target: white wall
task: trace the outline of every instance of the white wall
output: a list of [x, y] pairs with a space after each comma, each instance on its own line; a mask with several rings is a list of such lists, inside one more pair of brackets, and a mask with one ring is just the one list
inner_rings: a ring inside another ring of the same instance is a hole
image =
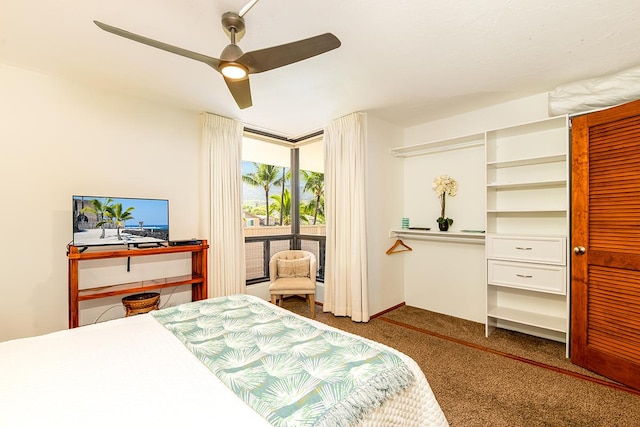
[[[431, 241], [410, 239], [407, 243], [415, 250], [405, 258], [405, 298], [408, 305], [414, 306], [471, 320], [483, 321], [484, 311], [484, 246], [473, 243]], [[445, 216], [454, 220], [449, 231], [468, 229], [481, 230], [485, 229], [484, 164], [484, 146], [449, 151], [399, 160], [404, 163], [405, 203], [405, 214], [410, 220], [410, 225], [438, 230], [437, 219], [441, 212], [438, 198], [432, 188], [434, 176], [448, 174], [458, 181], [458, 191], [456, 196], [447, 198]]]
[[35, 335], [66, 328], [68, 324], [66, 246], [72, 238], [71, 200], [72, 194], [90, 194], [135, 197], [166, 198], [170, 200], [170, 235], [173, 240], [198, 236], [199, 154], [199, 113], [180, 110], [121, 95], [97, 91], [19, 68], [0, 65], [0, 142], [1, 146], [0, 165], [2, 228], [2, 278], [0, 282], [0, 340]]
[[543, 119], [548, 117], [548, 93], [540, 94], [466, 113], [406, 128], [404, 132], [404, 146], [474, 134], [490, 130]]
[[[406, 240], [414, 250], [404, 257], [404, 292], [406, 304], [412, 306], [484, 323], [485, 319], [485, 253], [483, 245], [415, 240]], [[451, 229], [484, 229], [485, 191], [484, 182], [484, 146], [407, 158], [399, 161], [404, 163], [404, 215], [410, 218], [411, 225], [430, 227], [437, 231], [436, 219], [440, 214], [440, 204], [431, 187], [434, 176], [448, 174], [458, 180], [459, 188], [456, 196], [447, 200], [446, 216], [455, 219]], [[405, 129], [403, 146], [407, 146], [481, 133], [494, 129], [542, 119], [548, 117], [547, 93], [545, 93]]]
[[389, 238], [389, 230], [400, 227], [403, 214], [403, 181], [402, 164], [390, 154], [390, 148], [402, 145], [402, 129], [369, 114], [367, 120], [367, 230], [368, 250], [369, 314], [376, 314], [405, 301], [403, 286], [404, 276], [404, 258], [412, 252], [402, 252], [386, 256], [386, 250], [395, 242], [395, 238]]

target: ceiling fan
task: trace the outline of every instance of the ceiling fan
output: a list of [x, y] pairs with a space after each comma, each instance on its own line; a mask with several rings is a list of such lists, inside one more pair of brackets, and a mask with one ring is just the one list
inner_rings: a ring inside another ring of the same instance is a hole
[[239, 107], [243, 109], [251, 106], [252, 102], [249, 79], [249, 74], [259, 73], [277, 68], [310, 58], [340, 47], [341, 43], [337, 37], [329, 33], [285, 44], [244, 53], [236, 43], [244, 35], [245, 29], [244, 15], [260, 0], [251, 0], [238, 13], [232, 12], [223, 13], [221, 21], [223, 28], [230, 38], [230, 44], [225, 47], [218, 58], [209, 56], [174, 46], [117, 28], [98, 21], [93, 21], [97, 26], [106, 31], [131, 40], [202, 62], [210, 66], [222, 74], [227, 86]]

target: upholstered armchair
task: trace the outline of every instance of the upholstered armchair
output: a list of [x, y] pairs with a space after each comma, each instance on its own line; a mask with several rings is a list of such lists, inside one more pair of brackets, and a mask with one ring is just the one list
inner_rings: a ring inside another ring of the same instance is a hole
[[312, 252], [300, 250], [290, 250], [276, 253], [271, 259], [269, 263], [270, 277], [270, 285], [271, 303], [281, 305], [284, 295], [304, 295], [310, 306], [311, 314], [311, 318], [315, 318], [316, 267], [316, 257]]

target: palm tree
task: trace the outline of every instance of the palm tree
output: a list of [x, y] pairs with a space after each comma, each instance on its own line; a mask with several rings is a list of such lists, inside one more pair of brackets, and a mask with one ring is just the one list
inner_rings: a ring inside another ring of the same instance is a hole
[[96, 215], [96, 221], [95, 228], [101, 227], [102, 231], [100, 238], [105, 238], [105, 229], [104, 225], [110, 222], [107, 218], [108, 209], [110, 208], [114, 201], [110, 198], [103, 203], [98, 199], [91, 200], [89, 205], [81, 209], [81, 213], [90, 213]]
[[313, 221], [313, 225], [325, 223], [324, 208], [324, 196], [322, 196], [318, 205], [316, 199], [312, 199], [305, 202], [300, 202], [300, 210], [301, 218], [305, 220], [308, 225]]
[[254, 173], [243, 175], [242, 178], [243, 182], [254, 187], [262, 187], [265, 192], [266, 210], [267, 214], [266, 221], [266, 225], [269, 226], [269, 192], [272, 185], [279, 185], [282, 178], [279, 178], [281, 168], [277, 166], [264, 164], [253, 162], [255, 169]]
[[[286, 190], [286, 183], [290, 180], [291, 176], [291, 172], [286, 172], [286, 167], [282, 167], [282, 176], [279, 181], [274, 184], [281, 185], [281, 198], [283, 198]], [[279, 225], [282, 226], [283, 224], [283, 219], [285, 216], [284, 205], [280, 204], [280, 221]], [[290, 216], [290, 207], [288, 211]]]
[[135, 209], [134, 207], [130, 207], [123, 211], [122, 205], [121, 203], [117, 203], [107, 208], [107, 216], [111, 218], [115, 225], [117, 230], [117, 236], [118, 240], [122, 240], [120, 232], [120, 228], [124, 226], [126, 220], [135, 219], [131, 213]]
[[323, 202], [324, 190], [324, 174], [320, 173], [302, 170], [300, 172], [303, 176], [305, 180], [304, 192], [309, 192], [314, 195], [315, 204], [315, 208], [313, 216], [313, 225], [316, 225], [318, 214], [321, 209], [323, 210], [323, 203], [321, 208], [321, 201]]
[[271, 197], [274, 201], [272, 210], [278, 210], [281, 212], [280, 223], [282, 225], [291, 225], [291, 194], [289, 190], [285, 189], [282, 195], [272, 195]]

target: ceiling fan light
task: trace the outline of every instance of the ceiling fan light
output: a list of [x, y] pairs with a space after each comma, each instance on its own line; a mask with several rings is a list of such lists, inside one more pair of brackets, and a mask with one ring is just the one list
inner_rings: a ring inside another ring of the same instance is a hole
[[225, 63], [220, 68], [220, 72], [226, 77], [230, 79], [241, 79], [246, 77], [248, 73], [245, 67], [239, 64], [235, 63]]

